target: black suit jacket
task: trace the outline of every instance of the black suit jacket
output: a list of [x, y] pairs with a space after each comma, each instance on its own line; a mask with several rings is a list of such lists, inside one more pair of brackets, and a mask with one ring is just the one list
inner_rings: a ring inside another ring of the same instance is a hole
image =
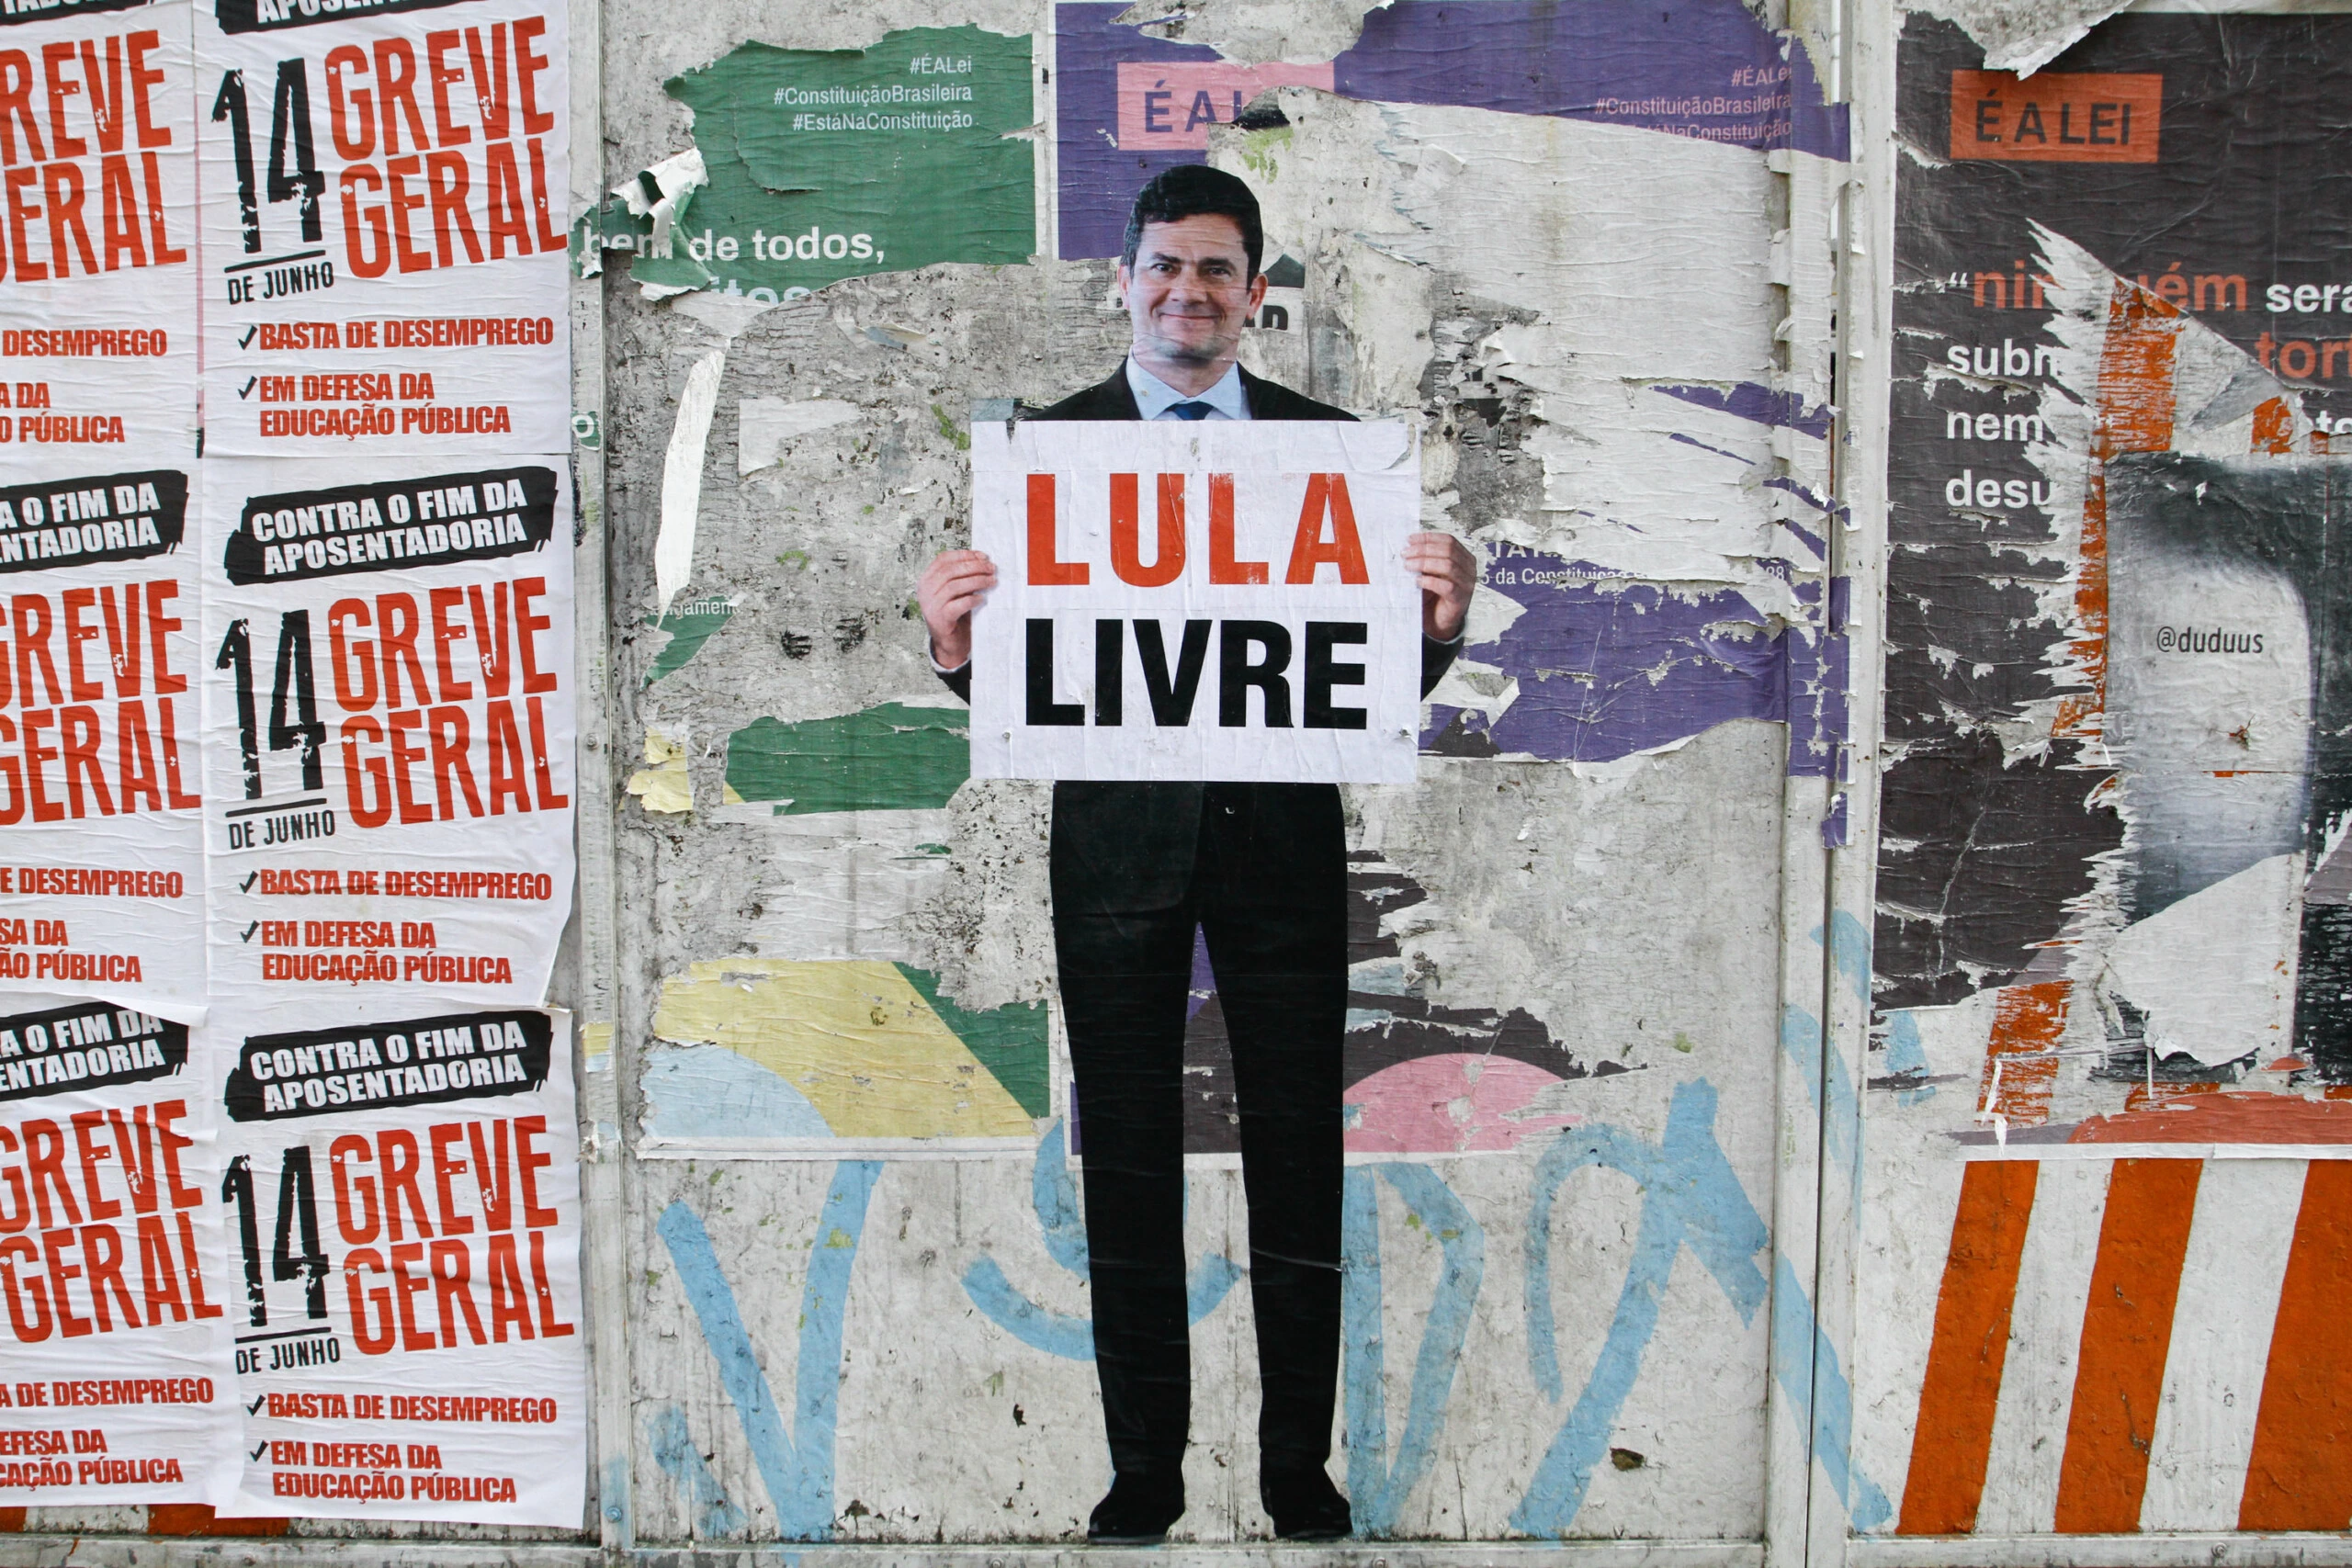
[[[1055, 784], [1050, 870], [1055, 915], [1137, 913], [1171, 908], [1182, 901], [1190, 886], [1206, 784], [1189, 781], [1120, 782], [1068, 780]], [[1314, 863], [1298, 867], [1306, 875], [1343, 875], [1343, 843], [1331, 832], [1338, 820], [1337, 786], [1327, 784], [1221, 785], [1251, 793], [1252, 841], [1282, 852], [1285, 848]], [[1108, 379], [1026, 417], [1043, 420], [1139, 421], [1142, 417], [1123, 364]], [[1242, 370], [1240, 374], [1253, 421], [1354, 421], [1355, 416]], [[1424, 639], [1422, 683], [1424, 695], [1448, 669], [1459, 646]], [[969, 700], [969, 665], [942, 677], [958, 696]]]

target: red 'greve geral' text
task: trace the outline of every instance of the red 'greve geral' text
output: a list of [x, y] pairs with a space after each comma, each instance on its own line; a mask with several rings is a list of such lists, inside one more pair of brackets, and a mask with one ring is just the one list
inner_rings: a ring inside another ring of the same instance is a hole
[[157, 29], [141, 30], [44, 43], [36, 51], [0, 48], [0, 186], [5, 186], [6, 254], [0, 261], [17, 283], [183, 263], [190, 253], [169, 233], [160, 155], [175, 142], [171, 130], [155, 122], [167, 73], [149, 60], [162, 49]]
[[557, 122], [551, 107], [541, 107], [539, 76], [552, 62], [534, 47], [547, 29], [544, 18], [526, 17], [508, 24], [427, 32], [420, 49], [405, 38], [378, 38], [369, 49], [345, 43], [324, 58], [325, 107], [333, 147], [345, 163], [338, 178], [345, 264], [360, 278], [423, 271], [563, 249], [567, 233], [553, 219], [544, 139]]
[[330, 1145], [329, 1161], [337, 1229], [349, 1249], [342, 1258], [354, 1341], [368, 1355], [571, 1336], [576, 1326], [560, 1318], [548, 1271], [545, 1235], [559, 1224], [558, 1210], [540, 1201], [538, 1173], [553, 1162], [536, 1144], [548, 1135], [543, 1115], [339, 1135]]
[[[346, 715], [339, 728], [348, 809], [361, 828], [428, 821], [565, 808], [570, 798], [556, 789], [545, 700], [558, 690], [560, 677], [537, 642], [553, 620], [534, 606], [548, 592], [544, 577], [337, 599], [327, 611], [328, 649], [335, 701]], [[463, 676], [453, 658], [458, 643], [471, 643], [473, 677]]]
[[208, 1300], [190, 1215], [205, 1203], [204, 1190], [185, 1181], [179, 1156], [194, 1141], [174, 1125], [188, 1114], [184, 1099], [130, 1107], [83, 1111], [65, 1118], [36, 1117], [0, 1125], [0, 1290], [16, 1342], [36, 1343], [221, 1316], [222, 1309]]
[[184, 623], [175, 612], [181, 584], [169, 577], [143, 581], [8, 594], [0, 609], [0, 825], [198, 807], [194, 765], [182, 762], [181, 736], [194, 733], [187, 678], [171, 668], [170, 643]]

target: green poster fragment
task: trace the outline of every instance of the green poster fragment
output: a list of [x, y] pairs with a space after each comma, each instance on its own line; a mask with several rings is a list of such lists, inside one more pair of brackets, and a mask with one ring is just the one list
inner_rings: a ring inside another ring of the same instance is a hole
[[1047, 1013], [1044, 1003], [1014, 1003], [982, 1011], [967, 1010], [941, 995], [936, 975], [903, 963], [894, 964], [923, 999], [1028, 1114], [1039, 1118], [1050, 1114]]
[[776, 815], [888, 809], [942, 808], [968, 774], [967, 712], [959, 708], [915, 708], [891, 703], [854, 714], [790, 724], [763, 716], [729, 736], [726, 779], [732, 799], [776, 802]]
[[898, 30], [865, 51], [800, 51], [752, 42], [665, 84], [670, 94], [695, 111], [695, 139], [710, 177], [677, 227], [672, 259], [636, 254], [630, 275], [638, 282], [784, 297], [850, 277], [944, 263], [1023, 264], [1035, 251], [1035, 138], [1018, 135], [1035, 123], [1030, 39], [961, 27]]
[[724, 599], [710, 599], [675, 607], [658, 623], [658, 628], [670, 633], [670, 639], [661, 650], [644, 679], [645, 687], [681, 669], [699, 652], [706, 642], [731, 618], [734, 607]]

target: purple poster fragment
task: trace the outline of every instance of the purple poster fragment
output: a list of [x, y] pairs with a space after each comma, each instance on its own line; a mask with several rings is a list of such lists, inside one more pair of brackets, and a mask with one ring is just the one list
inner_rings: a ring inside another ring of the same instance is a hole
[[[1847, 583], [1833, 581], [1827, 636], [1780, 627], [1736, 590], [1692, 592], [1640, 582], [1599, 568], [1534, 553], [1509, 553], [1492, 564], [1486, 585], [1522, 605], [1524, 611], [1494, 642], [1465, 647], [1464, 658], [1498, 669], [1518, 682], [1513, 699], [1497, 714], [1432, 703], [1422, 748], [1440, 756], [1515, 755], [1599, 763], [1683, 739], [1729, 719], [1758, 719], [1790, 724], [1790, 773], [1823, 776], [1837, 757], [1847, 728], [1848, 641], [1843, 627]], [[1800, 602], [1817, 603], [1818, 585], [1803, 581], [1793, 586]]]
[[1068, 0], [1055, 8], [1061, 255], [1066, 259], [1116, 255], [1134, 189], [1163, 168], [1204, 161], [1208, 131], [1234, 120], [1258, 93], [1281, 85], [1319, 86], [1359, 99], [1468, 107], [1614, 124], [1764, 151], [1787, 147], [1843, 160], [1849, 142], [1843, 106], [1826, 105], [1804, 48], [1765, 28], [1736, 0], [1697, 0], [1668, 8], [1620, 0], [1562, 6], [1554, 0], [1405, 0], [1368, 14], [1358, 43], [1323, 66], [1249, 66], [1225, 62], [1209, 47], [1165, 42], [1114, 22], [1125, 0]]

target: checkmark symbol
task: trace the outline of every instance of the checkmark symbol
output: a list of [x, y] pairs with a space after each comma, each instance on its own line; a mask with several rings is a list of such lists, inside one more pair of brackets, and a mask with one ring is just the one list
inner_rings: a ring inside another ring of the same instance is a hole
[[243, 348], [248, 346], [257, 332], [257, 325], [248, 328], [247, 332], [239, 341], [239, 346]]
[[254, 883], [258, 878], [258, 871], [245, 878], [241, 885], [240, 892], [249, 892]]
[[247, 381], [240, 390], [240, 396], [241, 400], [247, 398], [257, 382], [257, 376], [249, 378]]
[[258, 928], [259, 921], [255, 920], [248, 926], [241, 935], [241, 940], [249, 943], [254, 931]]
[[246, 1406], [248, 1414], [257, 1414], [266, 1400], [266, 1394], [257, 1398]]
[[268, 1445], [266, 1440], [251, 1450], [250, 1458], [255, 1461], [260, 1460], [263, 1454], [266, 1451]]

